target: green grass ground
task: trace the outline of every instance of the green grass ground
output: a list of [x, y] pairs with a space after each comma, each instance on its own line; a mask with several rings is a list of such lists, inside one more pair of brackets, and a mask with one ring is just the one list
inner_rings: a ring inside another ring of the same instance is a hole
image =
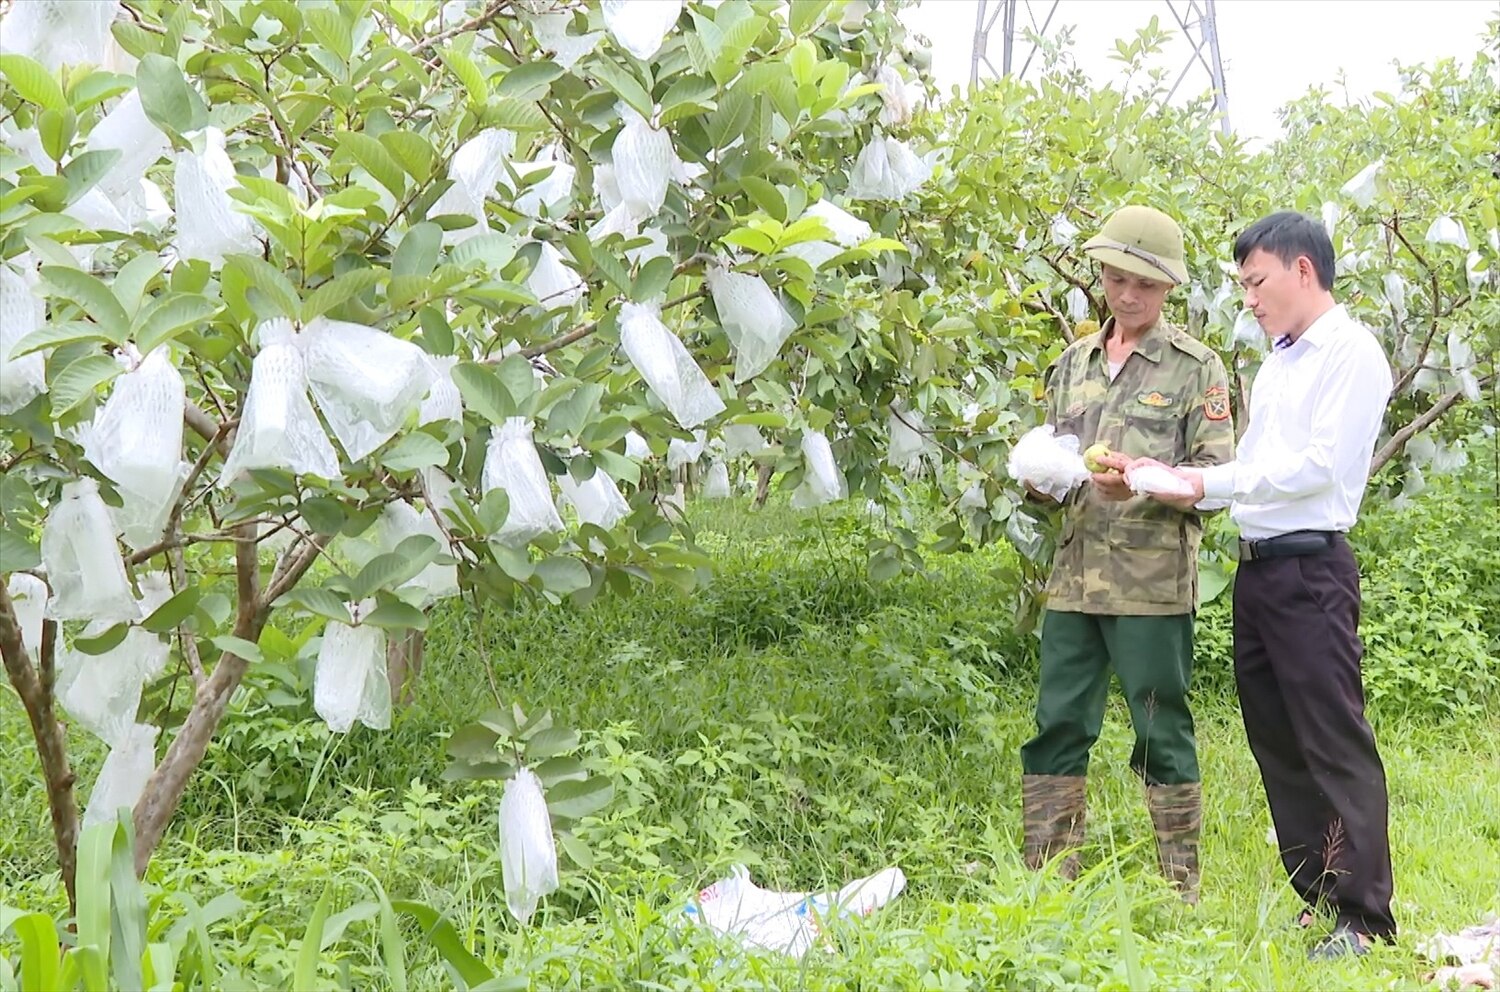
[[[1298, 907], [1267, 838], [1268, 814], [1230, 690], [1223, 608], [1204, 616], [1197, 705], [1206, 798], [1202, 906], [1184, 909], [1156, 874], [1142, 791], [1126, 767], [1131, 741], [1124, 704], [1115, 696], [1092, 763], [1087, 875], [1073, 886], [1025, 871], [1019, 859], [1019, 746], [1030, 733], [1032, 647], [1013, 633], [991, 576], [1006, 550], [936, 560], [934, 575], [869, 586], [835, 520], [827, 530], [725, 504], [697, 507], [701, 543], [721, 562], [718, 582], [691, 597], [660, 589], [578, 610], [531, 608], [485, 621], [454, 608], [433, 625], [420, 697], [387, 732], [330, 737], [303, 707], [273, 707], [249, 693], [193, 789], [149, 876], [159, 895], [185, 887], [200, 903], [233, 890], [247, 907], [217, 928], [221, 952], [241, 966], [246, 985], [274, 986], [287, 973], [312, 904], [331, 879], [343, 906], [365, 898], [365, 868], [395, 897], [420, 898], [448, 913], [466, 942], [498, 973], [527, 977], [532, 988], [1106, 988], [1375, 989], [1420, 987], [1419, 937], [1500, 912], [1500, 715], [1492, 706], [1459, 723], [1376, 713], [1376, 728], [1389, 775], [1400, 941], [1357, 961], [1310, 965], [1303, 955], [1312, 938], [1289, 927]], [[581, 730], [589, 762], [616, 780], [615, 803], [579, 831], [594, 855], [587, 870], [563, 861], [563, 885], [524, 930], [506, 914], [495, 855], [498, 785], [440, 783], [445, 733], [494, 705], [486, 665], [503, 696]], [[676, 924], [684, 898], [738, 862], [766, 887], [819, 890], [896, 863], [910, 880], [905, 894], [870, 920], [834, 928], [828, 948], [798, 961], [740, 952]], [[0, 696], [0, 885], [6, 902], [56, 909], [48, 827], [26, 726], [12, 695]], [[326, 979], [383, 988], [373, 925], [354, 918], [326, 953]], [[447, 986], [434, 952], [408, 931], [413, 988]], [[88, 783], [100, 756], [87, 753], [80, 775]]]

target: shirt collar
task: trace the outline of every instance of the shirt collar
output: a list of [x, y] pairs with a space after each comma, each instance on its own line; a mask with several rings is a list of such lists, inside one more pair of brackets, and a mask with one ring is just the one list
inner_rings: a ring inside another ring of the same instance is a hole
[[[1148, 328], [1135, 345], [1134, 352], [1154, 363], [1159, 363], [1166, 345], [1166, 322], [1159, 319], [1157, 323]], [[1094, 336], [1090, 347], [1097, 351], [1104, 351], [1105, 343], [1115, 326], [1115, 319], [1111, 316]]]
[[1338, 325], [1347, 320], [1347, 312], [1344, 305], [1338, 304], [1328, 310], [1305, 329], [1295, 342], [1288, 336], [1279, 337], [1275, 343], [1276, 350], [1284, 350], [1296, 343], [1305, 342], [1311, 347], [1320, 348], [1328, 341]]

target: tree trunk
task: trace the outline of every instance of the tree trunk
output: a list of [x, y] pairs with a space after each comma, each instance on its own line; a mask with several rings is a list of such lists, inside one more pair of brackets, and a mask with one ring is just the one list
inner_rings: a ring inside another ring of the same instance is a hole
[[763, 508], [769, 496], [770, 485], [774, 471], [774, 465], [768, 462], [762, 462], [757, 465], [757, 481], [755, 494], [752, 506], [757, 509]]
[[408, 705], [414, 696], [414, 689], [421, 673], [426, 632], [419, 630], [409, 630], [388, 639], [387, 656], [387, 673], [393, 705], [401, 706]]

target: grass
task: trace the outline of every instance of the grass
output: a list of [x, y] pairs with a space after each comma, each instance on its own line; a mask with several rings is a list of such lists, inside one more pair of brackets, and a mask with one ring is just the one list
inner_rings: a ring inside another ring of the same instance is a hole
[[[694, 515], [701, 542], [721, 563], [717, 583], [691, 597], [656, 589], [579, 610], [534, 607], [485, 620], [451, 608], [433, 624], [420, 696], [387, 733], [332, 737], [301, 707], [270, 707], [256, 691], [243, 693], [223, 746], [214, 749], [149, 873], [158, 898], [184, 887], [201, 903], [232, 890], [249, 906], [214, 929], [250, 985], [286, 984], [302, 931], [326, 882], [336, 884], [336, 909], [366, 897], [358, 868], [371, 870], [394, 898], [419, 898], [448, 913], [466, 943], [499, 973], [525, 977], [533, 988], [653, 988], [1418, 988], [1424, 965], [1415, 951], [1421, 935], [1461, 928], [1500, 908], [1500, 716], [1494, 707], [1460, 726], [1380, 713], [1375, 723], [1390, 781], [1400, 942], [1357, 961], [1312, 966], [1303, 955], [1313, 936], [1290, 929], [1298, 907], [1265, 834], [1270, 820], [1229, 687], [1224, 609], [1205, 613], [1196, 704], [1205, 796], [1202, 906], [1183, 908], [1157, 875], [1141, 787], [1126, 768], [1131, 742], [1124, 703], [1115, 695], [1091, 766], [1088, 871], [1072, 886], [1021, 867], [1018, 746], [1030, 735], [1035, 648], [1010, 628], [993, 575], [1006, 549], [936, 560], [934, 574], [873, 586], [862, 578], [854, 516], [810, 525], [783, 511], [753, 514], [736, 504], [699, 504]], [[444, 735], [493, 705], [487, 666], [505, 701], [545, 709], [583, 733], [586, 761], [616, 781], [616, 801], [578, 831], [592, 852], [592, 867], [563, 864], [563, 884], [524, 931], [505, 912], [495, 852], [496, 783], [441, 784]], [[910, 881], [904, 894], [870, 920], [832, 928], [831, 953], [813, 952], [800, 962], [740, 951], [676, 924], [684, 899], [739, 861], [766, 887], [819, 890], [897, 863]], [[57, 909], [47, 821], [25, 723], [11, 695], [0, 701], [0, 901]], [[348, 918], [324, 961], [323, 979], [380, 988], [379, 941], [372, 923]], [[409, 930], [408, 962], [416, 988], [450, 984], [431, 949]], [[80, 781], [90, 782], [100, 756], [84, 747]]]

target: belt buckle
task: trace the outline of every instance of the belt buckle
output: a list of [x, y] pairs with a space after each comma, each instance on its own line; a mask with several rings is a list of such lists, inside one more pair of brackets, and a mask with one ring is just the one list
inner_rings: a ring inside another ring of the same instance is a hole
[[1254, 561], [1259, 560], [1260, 556], [1257, 549], [1258, 542], [1247, 540], [1241, 540], [1240, 543], [1241, 560], [1245, 560]]

